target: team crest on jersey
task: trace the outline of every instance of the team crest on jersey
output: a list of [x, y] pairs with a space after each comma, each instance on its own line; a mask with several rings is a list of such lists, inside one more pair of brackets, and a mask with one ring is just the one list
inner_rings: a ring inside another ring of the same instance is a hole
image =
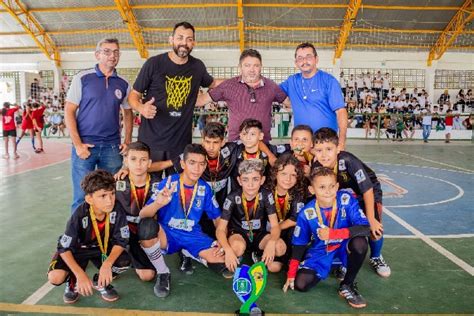
[[221, 154], [224, 159], [228, 157], [230, 155], [230, 151], [228, 147], [224, 147], [221, 151]]
[[159, 192], [159, 182], [154, 182], [151, 187], [153, 193]]
[[316, 213], [314, 208], [309, 208], [304, 211], [304, 212], [307, 219], [307, 220], [311, 220], [316, 218]]
[[124, 181], [121, 180], [116, 182], [116, 191], [120, 192], [124, 192], [126, 189], [126, 185], [125, 181]]
[[120, 89], [116, 89], [115, 91], [115, 95], [117, 98], [118, 99], [122, 99], [123, 95], [121, 90]]
[[275, 202], [274, 198], [273, 193], [269, 193], [268, 196], [269, 204], [271, 205], [275, 204]]
[[240, 196], [236, 196], [235, 199], [236, 204], [241, 204], [242, 203], [241, 198]]
[[298, 226], [296, 226], [294, 230], [294, 235], [295, 237], [299, 237], [300, 236], [301, 228]]
[[216, 196], [212, 196], [212, 201], [213, 205], [215, 208], [219, 208], [219, 205], [215, 197]]
[[111, 212], [110, 215], [110, 222], [111, 224], [115, 224], [116, 220], [116, 215], [118, 214], [114, 211], [115, 212]]
[[343, 171], [346, 170], [345, 160], [341, 159], [340, 161], [339, 159], [339, 170]]
[[202, 200], [201, 199], [197, 199], [196, 202], [196, 208], [201, 208], [202, 202]]
[[224, 201], [223, 209], [225, 210], [229, 210], [232, 203], [229, 199], [226, 198], [225, 203]]
[[362, 169], [359, 169], [355, 174], [357, 182], [357, 183], [361, 184], [360, 183], [366, 180], [365, 174], [364, 173]]
[[88, 217], [84, 217], [82, 220], [82, 226], [85, 230], [88, 226]]
[[341, 212], [341, 218], [346, 218], [346, 212], [345, 207], [342, 207]]
[[286, 151], [286, 147], [283, 145], [277, 145], [276, 150], [278, 154], [281, 154], [285, 152]]
[[126, 239], [130, 238], [130, 233], [128, 225], [125, 226], [120, 228], [121, 237]]
[[349, 205], [350, 197], [351, 196], [347, 193], [343, 193], [341, 196], [341, 204], [344, 205]]
[[72, 241], [72, 237], [65, 234], [61, 237], [60, 242], [61, 246], [64, 248], [68, 248], [70, 245]]
[[304, 203], [300, 202], [298, 203], [297, 204], [297, 213], [299, 213], [304, 206]]
[[178, 181], [174, 181], [170, 183], [170, 188], [174, 186], [173, 185], [175, 186], [173, 191], [171, 192], [175, 193], [173, 192], [177, 192], [178, 188]]
[[200, 196], [205, 196], [206, 189], [205, 186], [198, 186], [197, 195]]

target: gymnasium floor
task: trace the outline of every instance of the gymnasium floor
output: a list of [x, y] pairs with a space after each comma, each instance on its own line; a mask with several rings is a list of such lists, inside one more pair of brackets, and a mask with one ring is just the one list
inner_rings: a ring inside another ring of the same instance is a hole
[[[286, 276], [282, 273], [270, 276], [264, 293], [257, 303], [266, 313], [303, 314], [336, 313], [389, 313], [412, 314], [457, 313], [474, 314], [474, 308], [474, 246], [474, 147], [471, 142], [455, 142], [448, 145], [437, 141], [424, 145], [419, 141], [401, 144], [349, 141], [348, 149], [359, 157], [375, 170], [383, 182], [385, 211], [384, 220], [386, 238], [383, 255], [392, 268], [392, 276], [388, 279], [379, 278], [365, 263], [358, 277], [359, 289], [368, 302], [367, 308], [360, 310], [351, 309], [337, 294], [337, 282], [333, 276], [307, 293], [292, 292], [285, 294], [280, 290]], [[184, 276], [177, 271], [177, 258], [173, 256], [165, 258], [172, 270], [171, 295], [165, 299], [157, 299], [152, 292], [153, 283], [141, 283], [132, 271], [128, 271], [113, 283], [122, 298], [114, 303], [107, 303], [101, 300], [96, 292], [93, 297], [82, 297], [72, 308], [62, 303], [63, 286], [54, 289], [46, 284], [46, 271], [58, 237], [63, 231], [68, 216], [71, 197], [69, 144], [63, 140], [47, 140], [45, 144], [46, 153], [40, 157], [32, 152], [29, 142], [23, 141], [20, 146], [21, 160], [0, 160], [0, 266], [0, 313], [85, 314], [170, 314], [169, 311], [195, 313], [232, 313], [241, 306], [232, 291], [231, 281], [223, 279], [197, 264], [194, 276]]]

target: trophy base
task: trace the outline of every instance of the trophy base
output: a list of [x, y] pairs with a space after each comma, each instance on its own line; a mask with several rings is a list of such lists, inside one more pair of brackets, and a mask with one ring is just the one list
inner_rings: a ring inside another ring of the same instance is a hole
[[264, 316], [265, 314], [265, 312], [259, 308], [258, 307], [251, 310], [250, 313], [242, 313], [241, 314], [240, 309], [235, 311], [235, 316]]

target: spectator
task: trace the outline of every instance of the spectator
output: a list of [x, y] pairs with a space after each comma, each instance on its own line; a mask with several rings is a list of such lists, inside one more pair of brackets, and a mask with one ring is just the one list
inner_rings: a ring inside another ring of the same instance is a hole
[[450, 105], [450, 96], [447, 89], [445, 89], [443, 94], [441, 94], [438, 100], [438, 104], [441, 105]]
[[345, 97], [346, 95], [347, 81], [344, 77], [344, 72], [341, 72], [340, 75], [339, 81], [341, 88], [343, 96]]
[[428, 140], [431, 132], [432, 126], [432, 117], [431, 112], [429, 108], [429, 106], [426, 106], [424, 110], [422, 112], [423, 135], [423, 137], [424, 143], [428, 143]]
[[384, 99], [388, 94], [391, 87], [390, 78], [390, 77], [389, 73], [387, 72], [382, 79], [383, 79], [382, 83], [383, 97]]
[[31, 82], [30, 91], [30, 96], [35, 100], [39, 100], [40, 95], [40, 91], [39, 80], [36, 78], [35, 77], [32, 83]]
[[454, 105], [453, 109], [454, 111], [458, 111], [459, 107], [461, 108], [461, 112], [463, 113], [465, 109], [466, 101], [466, 97], [463, 89], [460, 89], [457, 95], [456, 96], [456, 102]]
[[470, 114], [462, 123], [464, 127], [468, 130], [472, 130], [473, 121], [472, 114]]
[[446, 113], [445, 122], [445, 142], [448, 143], [450, 142], [451, 136], [451, 132], [453, 128], [453, 120], [454, 118], [452, 114], [452, 110], [450, 109], [448, 109]]

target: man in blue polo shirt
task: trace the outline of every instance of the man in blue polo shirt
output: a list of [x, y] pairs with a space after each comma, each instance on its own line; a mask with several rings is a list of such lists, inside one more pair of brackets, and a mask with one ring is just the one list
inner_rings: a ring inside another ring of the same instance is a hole
[[297, 46], [295, 53], [295, 64], [301, 72], [290, 76], [287, 80], [280, 84], [281, 89], [289, 96], [294, 117], [294, 126], [301, 125], [309, 125], [314, 132], [323, 127], [328, 127], [339, 132], [339, 148], [344, 151], [345, 145], [348, 121], [347, 111], [345, 105], [340, 85], [337, 79], [331, 75], [317, 68], [319, 59], [315, 47], [309, 43], [303, 43]]
[[[130, 86], [126, 80], [117, 75], [115, 68], [118, 63], [120, 55], [118, 39], [103, 39], [97, 45], [95, 56], [98, 62], [94, 68], [82, 71], [74, 77], [67, 95], [65, 110], [65, 119], [73, 145], [71, 158], [73, 193], [72, 213], [84, 200], [84, 193], [81, 188], [80, 184], [85, 175], [97, 168], [106, 170], [112, 173], [116, 173], [122, 165], [122, 158], [121, 154], [125, 152], [127, 144], [131, 142], [133, 121], [133, 113], [127, 102]], [[120, 113], [121, 107], [123, 111], [123, 118], [125, 133], [125, 140], [121, 144]]]

